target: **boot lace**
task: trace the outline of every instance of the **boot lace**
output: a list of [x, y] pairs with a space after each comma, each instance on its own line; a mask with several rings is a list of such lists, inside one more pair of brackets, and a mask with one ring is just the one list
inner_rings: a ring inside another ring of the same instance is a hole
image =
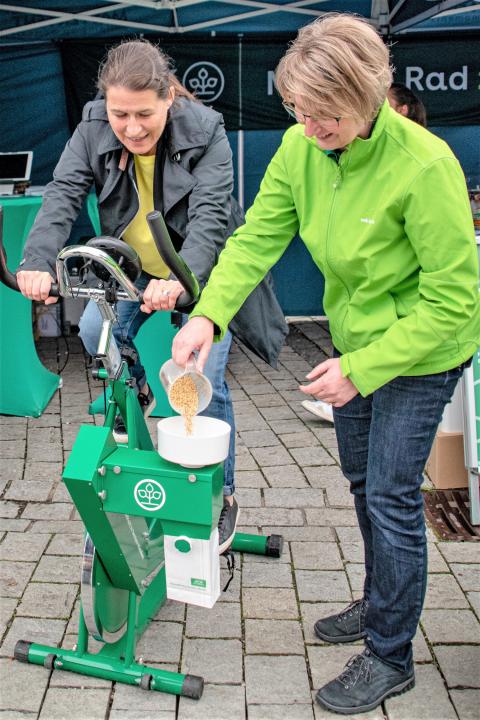
[[347, 663], [344, 670], [337, 679], [347, 690], [355, 686], [360, 679], [364, 678], [367, 683], [369, 683], [371, 679], [373, 662], [369, 654], [363, 652], [363, 654], [352, 656]]
[[360, 614], [360, 616], [364, 616], [366, 612], [367, 604], [368, 603], [364, 600], [360, 601], [354, 601], [342, 612], [338, 616], [338, 620], [342, 621], [346, 619], [347, 617], [351, 617], [355, 615]]

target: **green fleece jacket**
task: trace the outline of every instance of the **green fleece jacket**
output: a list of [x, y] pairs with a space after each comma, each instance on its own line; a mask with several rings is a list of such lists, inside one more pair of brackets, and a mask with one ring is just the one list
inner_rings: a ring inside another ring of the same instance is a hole
[[[224, 333], [230, 319], [266, 272], [276, 263], [298, 231], [325, 280], [324, 306], [335, 347], [340, 351], [342, 374], [348, 376], [364, 397], [399, 375], [424, 375], [449, 370], [471, 357], [480, 343], [480, 309], [478, 287], [478, 262], [472, 219], [463, 173], [451, 150], [443, 141], [391, 109], [387, 102], [381, 108], [369, 140], [357, 138], [342, 152], [338, 161], [320, 149], [315, 140], [306, 138], [301, 124], [288, 129], [267, 170], [256, 199], [247, 214], [245, 224], [237, 229], [227, 244], [192, 315], [208, 316]], [[302, 293], [302, 277], [291, 293]]]

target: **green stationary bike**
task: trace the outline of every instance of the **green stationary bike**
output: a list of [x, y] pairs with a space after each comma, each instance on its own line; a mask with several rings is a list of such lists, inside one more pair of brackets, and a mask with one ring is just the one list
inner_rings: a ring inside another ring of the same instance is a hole
[[[215, 535], [223, 500], [223, 463], [199, 467], [187, 467], [164, 460], [155, 450], [136, 396], [135, 383], [128, 372], [128, 358], [123, 357], [111, 332], [116, 319], [115, 304], [120, 301], [141, 301], [141, 295], [134, 284], [142, 269], [137, 254], [121, 240], [100, 236], [81, 246], [70, 246], [61, 251], [57, 260], [58, 286], [52, 286], [51, 296], [94, 299], [104, 320], [93, 372], [96, 377], [108, 381], [110, 390], [103, 426], [82, 425], [63, 474], [63, 479], [86, 528], [81, 580], [81, 605], [77, 644], [70, 650], [20, 640], [16, 644], [14, 657], [18, 660], [139, 686], [145, 690], [161, 691], [199, 699], [203, 690], [204, 678], [147, 667], [135, 656], [136, 642], [168, 597], [211, 607], [219, 594], [218, 550], [214, 558]], [[177, 307], [188, 307], [198, 298], [198, 283], [174, 249], [160, 213], [155, 211], [146, 218], [160, 253], [172, 271], [186, 289], [177, 302]], [[283, 540], [279, 535], [264, 536], [236, 533], [231, 549], [276, 557], [281, 555]], [[8, 269], [1, 236], [1, 211], [0, 207], [0, 280], [13, 290], [18, 290], [16, 278]], [[122, 415], [128, 430], [128, 445], [117, 445], [111, 432], [117, 412]], [[98, 653], [88, 652], [89, 637], [104, 643]], [[75, 276], [69, 271], [72, 261], [81, 269]]]

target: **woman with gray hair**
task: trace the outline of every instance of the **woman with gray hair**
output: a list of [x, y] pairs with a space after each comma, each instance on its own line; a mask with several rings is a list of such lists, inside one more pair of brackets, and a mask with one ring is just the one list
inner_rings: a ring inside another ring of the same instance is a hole
[[347, 715], [371, 711], [386, 698], [414, 687], [412, 644], [421, 613], [427, 580], [427, 553], [421, 488], [422, 474], [443, 409], [480, 341], [480, 309], [478, 293], [478, 260], [463, 172], [447, 144], [394, 111], [386, 99], [391, 80], [388, 49], [372, 27], [354, 15], [327, 15], [302, 29], [276, 69], [276, 82], [286, 110], [295, 120], [270, 164], [244, 224], [230, 238], [189, 321], [174, 341], [173, 358], [184, 365], [193, 351], [199, 351], [199, 365], [205, 361], [216, 332], [221, 338], [231, 316], [281, 255], [298, 232], [325, 278], [324, 308], [329, 319], [335, 354], [312, 369], [302, 392], [332, 404], [342, 470], [350, 482], [365, 550], [365, 580], [363, 594], [339, 614], [318, 620], [314, 631], [323, 641], [340, 644], [364, 638], [365, 650], [352, 658], [338, 677], [317, 691], [317, 701], [330, 710]]

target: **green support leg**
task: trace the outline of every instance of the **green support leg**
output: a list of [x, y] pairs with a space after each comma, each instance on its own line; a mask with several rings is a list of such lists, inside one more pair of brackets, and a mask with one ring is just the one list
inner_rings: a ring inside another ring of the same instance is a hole
[[135, 658], [136, 625], [137, 619], [137, 595], [131, 591], [129, 592], [128, 613], [127, 631], [126, 638], [126, 642], [124, 660], [125, 665], [129, 667], [134, 662]]
[[202, 695], [204, 683], [203, 678], [196, 676], [165, 671], [133, 662], [128, 665], [120, 660], [98, 654], [94, 655], [87, 652], [79, 655], [78, 650], [68, 650], [22, 641], [18, 641], [15, 647], [15, 658], [20, 661], [44, 666], [50, 669], [59, 669], [116, 682], [139, 686], [145, 690], [152, 690], [189, 697], [193, 699], [199, 699]]
[[242, 533], [236, 533], [232, 542], [231, 549], [235, 551], [263, 555], [278, 558], [281, 556], [283, 548], [283, 537], [279, 535], [274, 535], [266, 536]]
[[76, 647], [77, 654], [82, 655], [88, 651], [88, 640], [89, 636], [84, 617], [82, 604], [80, 604], [80, 610], [79, 623], [77, 643], [77, 649]]

